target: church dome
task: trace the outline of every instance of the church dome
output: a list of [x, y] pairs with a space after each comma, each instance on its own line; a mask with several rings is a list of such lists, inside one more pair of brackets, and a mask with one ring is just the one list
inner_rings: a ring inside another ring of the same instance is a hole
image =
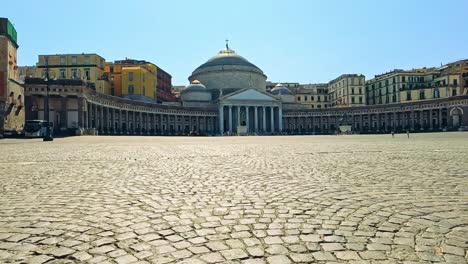
[[191, 82], [192, 83], [188, 85], [180, 92], [183, 93], [191, 91], [200, 91], [204, 92], [207, 91], [206, 87], [197, 80], [195, 80]]
[[276, 95], [281, 94], [292, 94], [291, 90], [282, 84], [280, 83], [278, 83], [271, 91], [271, 93]]
[[263, 71], [258, 68], [258, 67], [241, 56], [235, 53], [235, 51], [226, 46], [226, 49], [222, 50], [216, 55], [200, 66], [194, 70], [193, 74], [196, 74], [202, 72], [213, 70], [212, 67], [223, 66], [240, 66], [245, 67], [245, 70], [249, 70], [263, 74]]
[[212, 95], [211, 97], [211, 92], [207, 90], [205, 86], [199, 81], [198, 80], [194, 80], [181, 91], [181, 95], [182, 101], [211, 101]]
[[226, 95], [241, 89], [253, 89], [264, 92], [266, 88], [266, 76], [261, 69], [246, 59], [239, 55], [226, 44], [226, 48], [195, 69], [189, 79], [190, 82], [197, 80], [204, 84], [209, 91], [211, 91], [215, 98], [214, 99], [221, 95]]

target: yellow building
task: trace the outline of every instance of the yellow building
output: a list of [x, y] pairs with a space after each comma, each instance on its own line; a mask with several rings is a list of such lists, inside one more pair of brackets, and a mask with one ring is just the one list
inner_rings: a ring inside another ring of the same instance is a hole
[[110, 94], [136, 100], [152, 102], [156, 101], [157, 73], [157, 69], [156, 65], [146, 61], [130, 60], [132, 59], [127, 59], [123, 60], [117, 61], [113, 63], [107, 63], [105, 66], [105, 75], [109, 75], [110, 87]]
[[330, 107], [348, 107], [361, 106], [366, 105], [365, 84], [365, 76], [361, 74], [344, 74], [329, 82], [328, 87]]
[[[416, 90], [424, 87], [429, 88], [432, 81], [436, 78], [439, 73], [435, 68], [422, 68], [420, 69], [405, 70], [397, 69], [383, 74], [377, 75], [366, 83], [366, 88], [367, 104], [371, 105], [378, 104], [384, 104], [404, 102], [406, 97], [406, 92]], [[412, 99], [417, 97], [411, 96]]]
[[400, 94], [401, 102], [408, 102], [425, 100], [432, 99], [445, 98], [460, 95], [463, 93], [463, 89], [461, 85], [462, 77], [461, 79], [462, 74], [448, 74], [450, 75], [441, 76], [432, 80], [432, 81], [415, 86], [410, 88], [408, 87], [404, 89], [400, 90]]
[[92, 83], [96, 83], [103, 75], [104, 71], [105, 62], [104, 58], [96, 54], [87, 54], [84, 53], [80, 54], [67, 54], [45, 55], [39, 55], [39, 59], [37, 65], [38, 68], [42, 69], [42, 76], [45, 77], [46, 67], [48, 67], [50, 78], [57, 79], [81, 79], [86, 80]]
[[329, 103], [328, 98], [328, 84], [324, 83], [325, 84], [305, 84], [295, 89], [295, 103], [308, 106], [306, 108], [316, 109], [327, 108]]

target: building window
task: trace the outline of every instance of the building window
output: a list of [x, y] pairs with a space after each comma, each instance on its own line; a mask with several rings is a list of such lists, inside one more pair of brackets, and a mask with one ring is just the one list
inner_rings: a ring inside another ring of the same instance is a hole
[[397, 100], [396, 99], [396, 95], [393, 95], [392, 98], [392, 102], [396, 102]]
[[77, 69], [73, 69], [71, 70], [72, 74], [72, 78], [77, 78]]
[[354, 104], [355, 104], [355, 98], [353, 97], [351, 97], [351, 103]]
[[422, 100], [424, 100], [425, 99], [425, 95], [424, 90], [421, 90], [419, 95], [419, 99]]
[[407, 101], [411, 101], [412, 100], [411, 95], [411, 91], [407, 91], [406, 98]]
[[354, 88], [352, 88], [351, 93], [352, 94], [354, 94]]
[[72, 65], [76, 65], [77, 63], [77, 57], [76, 56], [72, 56]]
[[143, 88], [143, 95], [146, 95], [146, 89], [144, 85]]
[[362, 88], [359, 88], [359, 94], [362, 94]]
[[436, 98], [440, 98], [440, 93], [438, 88], [437, 87], [434, 91], [433, 97]]
[[60, 69], [59, 78], [63, 79], [66, 78], [65, 69]]
[[321, 105], [317, 105], [317, 108], [321, 108]]
[[134, 86], [132, 85], [128, 85], [128, 93], [129, 95], [133, 95], [134, 93]]
[[307, 96], [304, 96], [304, 101], [308, 101], [308, 100]]
[[315, 100], [313, 95], [312, 97], [311, 95], [311, 101], [314, 101]]
[[91, 64], [90, 63], [90, 57], [89, 56], [85, 56], [84, 59], [84, 63], [87, 65]]
[[407, 82], [405, 80], [405, 76], [402, 76], [402, 82]]
[[456, 96], [457, 94], [457, 89], [455, 88], [456, 89], [452, 89], [452, 96]]
[[112, 67], [109, 68], [111, 73], [115, 72], [114, 71], [114, 68]]
[[133, 72], [129, 72], [128, 75], [128, 77], [129, 81], [133, 81]]
[[65, 65], [66, 63], [66, 61], [64, 56], [61, 56], [60, 59], [60, 65]]
[[321, 102], [321, 98], [322, 97], [318, 96], [318, 102]]
[[453, 85], [456, 86], [458, 85], [457, 79], [454, 79], [453, 81]]
[[363, 103], [363, 99], [360, 95], [359, 97], [359, 103], [362, 104]]
[[145, 81], [146, 77], [145, 79], [146, 76], [143, 72], [142, 77], [144, 83]]
[[301, 101], [301, 97], [299, 95], [297, 98], [297, 101]]
[[84, 69], [86, 80], [90, 80], [90, 69], [88, 68], [86, 68]]

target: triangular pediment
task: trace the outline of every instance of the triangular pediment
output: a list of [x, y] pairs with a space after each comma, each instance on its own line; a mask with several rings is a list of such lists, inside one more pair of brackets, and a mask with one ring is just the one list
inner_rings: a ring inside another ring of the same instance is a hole
[[226, 100], [242, 100], [246, 101], [250, 100], [259, 101], [277, 101], [278, 99], [274, 97], [264, 93], [258, 91], [254, 89], [246, 89], [248, 90], [243, 90], [236, 93], [229, 95], [227, 95], [221, 99]]

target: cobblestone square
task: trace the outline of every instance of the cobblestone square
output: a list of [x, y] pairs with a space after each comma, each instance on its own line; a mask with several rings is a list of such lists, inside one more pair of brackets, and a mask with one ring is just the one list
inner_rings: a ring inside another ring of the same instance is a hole
[[279, 263], [468, 263], [468, 133], [441, 133], [432, 134], [396, 135], [394, 139], [389, 135], [263, 137], [71, 137], [45, 143], [39, 140], [0, 140], [0, 263]]

